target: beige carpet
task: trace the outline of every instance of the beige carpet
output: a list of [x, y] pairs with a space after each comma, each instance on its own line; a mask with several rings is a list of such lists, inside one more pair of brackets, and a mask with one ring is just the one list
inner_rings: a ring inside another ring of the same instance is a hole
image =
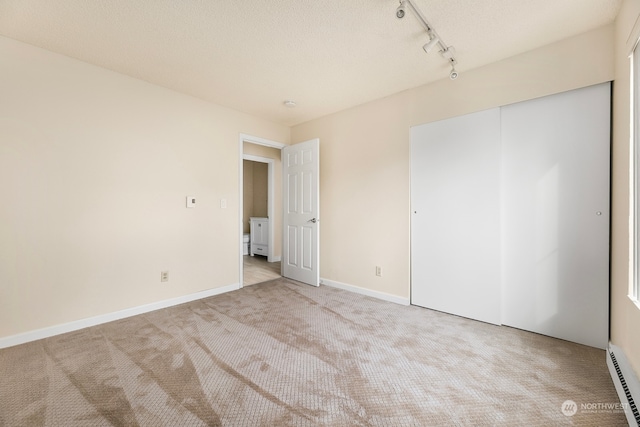
[[619, 402], [606, 367], [604, 351], [509, 328], [494, 326], [420, 308], [402, 306], [327, 287], [313, 288], [283, 278], [207, 299], [7, 349], [0, 350], [0, 426], [426, 426], [544, 426], [567, 425], [611, 426], [626, 425], [623, 413], [579, 411], [570, 418], [561, 413], [561, 404], [568, 399], [580, 404]]

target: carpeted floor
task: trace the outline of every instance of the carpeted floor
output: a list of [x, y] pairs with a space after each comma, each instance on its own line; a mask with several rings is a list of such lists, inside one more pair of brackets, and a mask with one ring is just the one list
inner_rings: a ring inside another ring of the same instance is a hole
[[[619, 402], [606, 367], [604, 351], [509, 328], [490, 325], [416, 307], [406, 307], [329, 287], [312, 288], [283, 278], [214, 297], [6, 349], [0, 350], [0, 426], [445, 426], [540, 426], [573, 425], [604, 426], [626, 425], [623, 413], [580, 410], [583, 404]], [[561, 406], [565, 400], [575, 401], [579, 410], [571, 417], [562, 414]]]

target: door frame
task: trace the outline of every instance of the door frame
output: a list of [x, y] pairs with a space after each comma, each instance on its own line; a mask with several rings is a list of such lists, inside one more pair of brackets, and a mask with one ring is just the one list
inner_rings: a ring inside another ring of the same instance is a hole
[[239, 287], [243, 288], [243, 250], [242, 246], [243, 230], [243, 195], [244, 191], [243, 168], [243, 160], [249, 160], [268, 163], [268, 215], [270, 219], [269, 224], [269, 238], [268, 261], [271, 262], [276, 261], [273, 255], [274, 239], [273, 232], [274, 226], [273, 222], [274, 216], [274, 202], [275, 196], [274, 173], [273, 167], [274, 163], [274, 159], [251, 155], [245, 155], [243, 147], [245, 142], [277, 149], [281, 150], [288, 145], [260, 137], [240, 133], [238, 145], [239, 153], [239, 192], [238, 203], [239, 209], [238, 213], [239, 217], [238, 222], [238, 237], [237, 239], [239, 247]]

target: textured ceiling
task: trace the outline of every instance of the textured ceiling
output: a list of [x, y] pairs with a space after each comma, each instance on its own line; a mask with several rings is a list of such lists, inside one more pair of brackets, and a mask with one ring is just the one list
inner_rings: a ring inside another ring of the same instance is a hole
[[[429, 38], [412, 15], [402, 20], [395, 19], [396, 0], [34, 0], [0, 0], [0, 34], [90, 63], [285, 125], [293, 125], [443, 78], [448, 78], [449, 66], [435, 51], [428, 55], [421, 48]], [[457, 48], [458, 69], [462, 72], [611, 23], [619, 10], [621, 0], [413, 0], [446, 43]], [[296, 100], [298, 107], [291, 109], [282, 105], [286, 99]]]

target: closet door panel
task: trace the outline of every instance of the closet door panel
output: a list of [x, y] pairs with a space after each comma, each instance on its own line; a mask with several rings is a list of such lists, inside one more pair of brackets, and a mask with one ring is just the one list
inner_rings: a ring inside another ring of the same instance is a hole
[[604, 349], [608, 341], [609, 273], [609, 219], [610, 87], [608, 83], [501, 107], [502, 159], [502, 238], [503, 324]]
[[417, 305], [487, 322], [500, 324], [500, 133], [500, 113], [498, 108], [414, 127], [411, 131], [411, 193], [412, 211], [411, 234], [411, 303]]

